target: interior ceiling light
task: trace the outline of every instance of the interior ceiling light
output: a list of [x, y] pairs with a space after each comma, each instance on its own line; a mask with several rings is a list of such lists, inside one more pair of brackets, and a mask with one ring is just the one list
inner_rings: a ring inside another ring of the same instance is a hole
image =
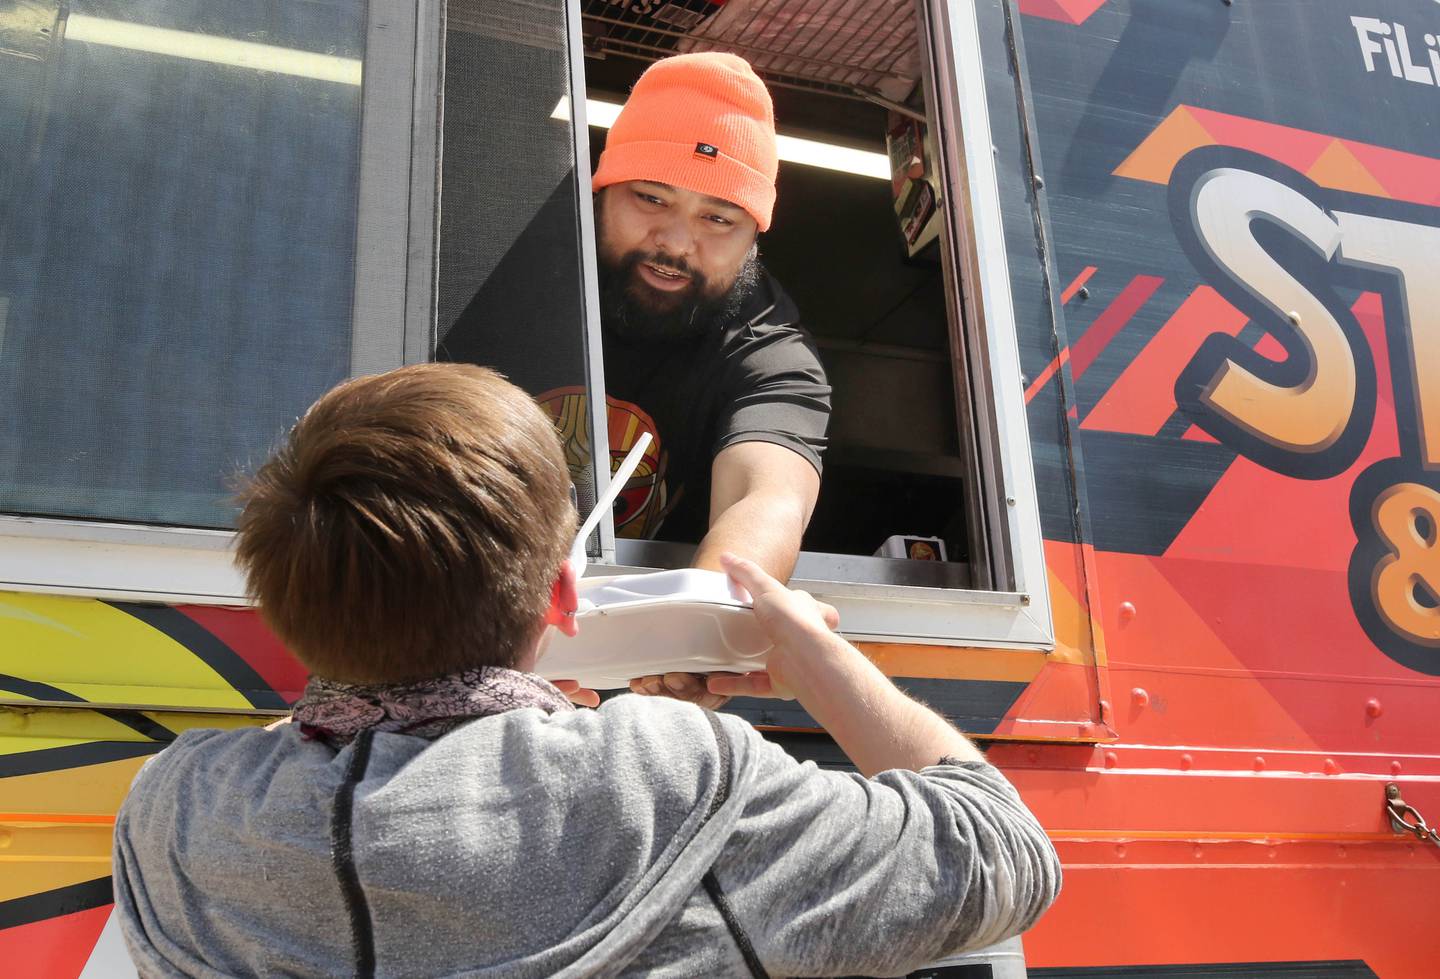
[[66, 20], [64, 37], [66, 41], [78, 41], [160, 55], [358, 86], [362, 78], [361, 60], [281, 47], [72, 13]]
[[[788, 162], [884, 180], [891, 180], [890, 164], [886, 154], [823, 143], [818, 141], [783, 135], [777, 135], [777, 150], [780, 159]], [[587, 121], [590, 126], [608, 129], [613, 125], [621, 109], [619, 104], [588, 98], [584, 101]], [[569, 97], [561, 97], [551, 114], [551, 119], [570, 121]]]

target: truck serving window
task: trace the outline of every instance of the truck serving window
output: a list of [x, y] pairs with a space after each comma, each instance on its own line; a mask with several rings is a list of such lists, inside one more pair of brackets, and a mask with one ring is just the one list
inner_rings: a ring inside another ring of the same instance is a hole
[[[657, 58], [688, 51], [729, 51], [745, 57], [768, 82], [775, 104], [781, 159], [773, 227], [760, 238], [760, 259], [796, 302], [802, 324], [814, 337], [834, 395], [820, 494], [794, 575], [795, 581], [846, 606], [846, 631], [883, 639], [1047, 645], [1051, 635], [1046, 601], [1023, 410], [1000, 420], [994, 379], [999, 375], [1018, 405], [1018, 370], [990, 338], [1009, 330], [1008, 293], [987, 297], [977, 248], [988, 230], [976, 227], [995, 200], [960, 163], [963, 137], [981, 138], [986, 108], [978, 74], [967, 82], [973, 116], [962, 120], [955, 39], [973, 44], [973, 28], [957, 30], [953, 19], [974, 15], [968, 3], [813, 3], [806, 0], [673, 1], [665, 4], [583, 3], [586, 81], [593, 153], [598, 159], [606, 128], [642, 71]], [[617, 563], [637, 567], [672, 567], [687, 564], [697, 540], [663, 523], [647, 540], [616, 539]], [[1004, 286], [1004, 254], [991, 251], [983, 263], [992, 285]], [[1017, 529], [1017, 511], [1030, 510], [1028, 525]]]

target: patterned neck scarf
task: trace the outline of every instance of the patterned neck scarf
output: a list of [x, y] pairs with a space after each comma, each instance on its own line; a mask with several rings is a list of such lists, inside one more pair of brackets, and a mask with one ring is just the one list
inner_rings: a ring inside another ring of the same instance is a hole
[[403, 684], [352, 685], [312, 675], [292, 714], [306, 737], [322, 740], [338, 749], [367, 729], [436, 739], [472, 720], [530, 706], [550, 713], [575, 709], [567, 697], [549, 682], [534, 674], [489, 666]]

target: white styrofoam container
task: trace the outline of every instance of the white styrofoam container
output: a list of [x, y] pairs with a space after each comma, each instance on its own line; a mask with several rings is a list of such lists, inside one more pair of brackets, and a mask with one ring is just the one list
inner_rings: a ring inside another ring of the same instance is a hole
[[577, 614], [578, 635], [572, 638], [548, 629], [535, 670], [548, 679], [571, 679], [593, 689], [626, 688], [631, 678], [668, 672], [749, 672], [763, 669], [771, 643], [757, 624], [747, 596], [739, 594], [725, 574], [699, 569], [681, 569], [638, 575], [586, 578], [580, 582], [580, 604]]

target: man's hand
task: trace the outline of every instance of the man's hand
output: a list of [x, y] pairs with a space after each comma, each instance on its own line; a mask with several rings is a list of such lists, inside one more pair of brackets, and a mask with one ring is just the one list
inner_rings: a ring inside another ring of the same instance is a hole
[[[706, 687], [707, 675], [682, 672], [674, 672], [661, 675], [653, 675], [630, 680], [630, 690], [634, 693], [651, 696], [664, 696], [696, 704], [703, 708], [713, 710], [718, 709], [728, 703], [730, 696], [711, 691]], [[718, 677], [737, 676], [734, 674], [712, 674], [711, 678]]]
[[598, 707], [600, 700], [598, 692], [592, 689], [583, 688], [577, 680], [552, 680], [553, 685], [568, 697], [573, 704], [592, 708]]

